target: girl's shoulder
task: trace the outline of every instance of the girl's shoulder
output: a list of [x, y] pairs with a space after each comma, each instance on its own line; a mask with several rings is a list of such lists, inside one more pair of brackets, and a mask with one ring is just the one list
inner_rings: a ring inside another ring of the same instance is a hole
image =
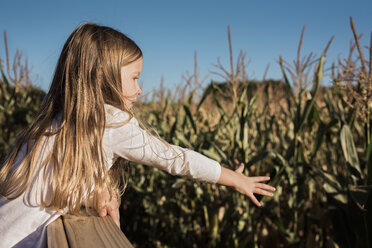
[[132, 123], [137, 123], [137, 121], [134, 116], [127, 112], [108, 104], [104, 104], [106, 117], [106, 123], [109, 124], [115, 124]]

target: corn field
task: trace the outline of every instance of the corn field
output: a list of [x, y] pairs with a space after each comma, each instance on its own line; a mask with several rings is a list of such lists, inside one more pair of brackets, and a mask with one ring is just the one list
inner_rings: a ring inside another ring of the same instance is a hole
[[[247, 79], [247, 62], [245, 53], [240, 52], [235, 64], [233, 58], [231, 33], [229, 28], [230, 69], [224, 68], [219, 61], [215, 66], [224, 83], [211, 81], [205, 89], [201, 88], [196, 56], [194, 74], [186, 78], [186, 83], [173, 93], [161, 87], [150, 99], [145, 99], [135, 108], [138, 118], [149, 124], [162, 137], [172, 144], [192, 149], [220, 162], [222, 166], [234, 169], [240, 161], [246, 164], [244, 173], [248, 176], [268, 175], [272, 178], [269, 184], [277, 188], [273, 198], [257, 197], [264, 207], [258, 208], [246, 197], [226, 187], [198, 182], [171, 176], [160, 170], [118, 159], [116, 166], [125, 166], [129, 184], [122, 198], [121, 213], [122, 230], [136, 247], [350, 247], [372, 247], [372, 195], [372, 33], [367, 49], [363, 48], [360, 37], [350, 17], [351, 30], [354, 37], [348, 57], [331, 63], [326, 62], [327, 49], [332, 45], [332, 37], [318, 58], [312, 54], [301, 56], [301, 47], [304, 39], [305, 27], [302, 31], [295, 61], [289, 64], [284, 58], [278, 58], [283, 80], [251, 81]], [[13, 82], [1, 65], [0, 112], [1, 137], [0, 148], [3, 154], [14, 140], [14, 132], [31, 121], [43, 95], [34, 88]]]

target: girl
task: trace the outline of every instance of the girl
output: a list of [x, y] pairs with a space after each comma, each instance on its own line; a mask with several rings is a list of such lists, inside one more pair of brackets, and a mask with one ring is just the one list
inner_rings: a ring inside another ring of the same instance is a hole
[[123, 34], [111, 28], [90, 23], [85, 23], [74, 30], [67, 40], [60, 55], [49, 91], [42, 104], [40, 111], [33, 124], [21, 134], [14, 147], [7, 157], [0, 172], [0, 247], [46, 247], [46, 226], [64, 213], [78, 214], [82, 206], [95, 209], [102, 216], [109, 214], [118, 225], [118, 209], [119, 189], [115, 181], [116, 174], [109, 169], [118, 157], [159, 168], [173, 175], [181, 175], [196, 180], [230, 186], [239, 192], [248, 196], [258, 207], [260, 204], [252, 193], [272, 196], [275, 188], [260, 182], [269, 180], [269, 177], [247, 177], [242, 174], [244, 167], [243, 163], [235, 172], [220, 166], [218, 162], [191, 150], [168, 144], [159, 137], [152, 136], [142, 123], [134, 117], [131, 108], [141, 92], [137, 82], [142, 70], [143, 58], [142, 52], [135, 42]]

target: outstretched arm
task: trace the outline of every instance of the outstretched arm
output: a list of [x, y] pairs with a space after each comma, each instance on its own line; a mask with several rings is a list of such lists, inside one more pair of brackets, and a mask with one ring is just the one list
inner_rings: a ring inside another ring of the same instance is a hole
[[[109, 144], [111, 150], [115, 156], [121, 157], [127, 160], [145, 165], [152, 166], [165, 171], [173, 175], [183, 176], [187, 178], [210, 183], [216, 183], [220, 175], [220, 164], [216, 161], [207, 157], [202, 154], [186, 148], [170, 144], [165, 144], [155, 136], [149, 134], [139, 126], [138, 122], [134, 117], [127, 123], [119, 127], [113, 127], [108, 130]], [[116, 113], [114, 116], [115, 121], [121, 123], [129, 119], [129, 114], [122, 111]]]
[[[217, 162], [197, 152], [188, 149], [173, 145], [167, 146], [154, 136], [147, 134], [139, 125], [137, 119], [133, 118], [126, 124], [116, 128], [109, 129], [109, 144], [113, 153], [128, 160], [156, 167], [165, 171], [173, 175], [185, 176], [191, 179], [212, 183], [217, 183], [232, 187], [239, 192], [249, 197], [257, 206], [262, 206], [253, 194], [259, 194], [268, 196], [272, 196], [271, 193], [264, 191], [264, 189], [274, 191], [275, 188], [260, 182], [269, 180], [269, 177], [248, 177], [242, 174], [245, 165], [242, 165], [235, 171], [230, 170], [223, 167]], [[121, 123], [128, 120], [129, 114], [123, 111], [117, 110], [113, 115], [114, 122]]]
[[233, 188], [237, 191], [243, 194], [248, 196], [259, 208], [261, 205], [254, 195], [254, 193], [263, 195], [268, 196], [273, 196], [273, 193], [264, 190], [275, 191], [276, 189], [269, 185], [259, 182], [267, 181], [271, 178], [266, 176], [248, 177], [242, 173], [244, 169], [244, 165], [245, 164], [241, 163], [238, 169], [234, 171], [223, 167], [221, 167], [221, 174], [219, 179], [217, 183], [222, 185], [229, 186]]

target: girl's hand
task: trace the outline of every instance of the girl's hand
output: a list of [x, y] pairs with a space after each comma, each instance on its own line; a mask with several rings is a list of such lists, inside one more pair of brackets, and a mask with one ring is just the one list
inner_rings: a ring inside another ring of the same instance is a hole
[[235, 172], [239, 174], [240, 176], [238, 177], [234, 188], [239, 192], [246, 195], [259, 207], [261, 207], [260, 203], [256, 198], [253, 193], [259, 194], [272, 197], [273, 193], [264, 190], [274, 191], [276, 190], [275, 188], [269, 185], [259, 182], [271, 180], [269, 179], [271, 178], [266, 176], [248, 177], [246, 176], [242, 173], [244, 169], [244, 165], [242, 162], [239, 167]]
[[270, 177], [263, 176], [253, 177], [247, 177], [242, 173], [244, 169], [244, 165], [242, 162], [237, 170], [233, 171], [224, 167], [221, 167], [221, 175], [217, 183], [227, 186], [231, 186], [236, 190], [241, 193], [248, 196], [252, 201], [253, 203], [259, 207], [261, 207], [261, 205], [254, 195], [254, 193], [272, 197], [274, 195], [270, 192], [266, 191], [267, 190], [271, 191], [275, 191], [275, 188], [269, 185], [259, 182], [265, 181], [269, 181]]
[[99, 213], [100, 217], [104, 217], [108, 214], [112, 218], [114, 222], [119, 228], [120, 230], [120, 220], [119, 205], [117, 200], [115, 196], [113, 196], [110, 202], [110, 195], [108, 191], [104, 191], [99, 197], [98, 202], [99, 200]]

